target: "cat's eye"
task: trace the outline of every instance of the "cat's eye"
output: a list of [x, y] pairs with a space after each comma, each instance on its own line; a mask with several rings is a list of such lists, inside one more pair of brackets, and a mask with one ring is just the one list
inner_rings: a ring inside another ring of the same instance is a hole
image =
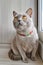
[[25, 22], [27, 19], [28, 18], [24, 15], [23, 14], [22, 18]]
[[14, 16], [15, 21], [19, 20], [18, 19], [17, 15], [15, 18]]

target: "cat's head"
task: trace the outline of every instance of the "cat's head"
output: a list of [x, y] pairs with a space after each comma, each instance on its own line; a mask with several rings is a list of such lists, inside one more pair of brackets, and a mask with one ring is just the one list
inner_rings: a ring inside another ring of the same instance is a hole
[[26, 27], [30, 27], [32, 22], [31, 23], [32, 12], [32, 8], [30, 8], [23, 14], [18, 14], [17, 12], [13, 11], [13, 15], [14, 19], [13, 22], [14, 26], [16, 29], [16, 30], [20, 31], [25, 30], [28, 28]]

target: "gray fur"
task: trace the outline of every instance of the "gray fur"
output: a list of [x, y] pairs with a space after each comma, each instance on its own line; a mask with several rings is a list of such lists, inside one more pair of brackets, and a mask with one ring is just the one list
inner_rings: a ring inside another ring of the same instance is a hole
[[[14, 16], [18, 16], [18, 20], [16, 22], [14, 18], [13, 23], [16, 30], [16, 35], [11, 44], [11, 48], [13, 52], [13, 54], [10, 50], [9, 55], [9, 56], [12, 60], [13, 57], [14, 60], [19, 59], [21, 59], [21, 57], [24, 62], [28, 62], [28, 59], [29, 53], [32, 60], [35, 60], [35, 56], [38, 48], [38, 36], [37, 31], [35, 27], [31, 16], [31, 19], [27, 13], [19, 15], [16, 13], [17, 14], [13, 16], [16, 17]], [[33, 31], [31, 35], [29, 36], [21, 36], [17, 33], [18, 31], [21, 35], [21, 33], [24, 34], [31, 32], [29, 31]], [[26, 21], [23, 21], [22, 16], [23, 15], [24, 15], [28, 18], [27, 19]], [[20, 23], [19, 21], [20, 19]], [[28, 53], [28, 54], [27, 55], [27, 53]], [[16, 58], [16, 56], [17, 56], [17, 57]]]

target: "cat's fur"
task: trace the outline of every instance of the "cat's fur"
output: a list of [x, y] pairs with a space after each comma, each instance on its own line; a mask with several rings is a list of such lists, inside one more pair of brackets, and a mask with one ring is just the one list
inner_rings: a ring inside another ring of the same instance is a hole
[[[21, 59], [25, 62], [28, 62], [28, 56], [31, 57], [32, 61], [33, 59], [34, 61], [35, 57], [38, 47], [38, 36], [37, 31], [33, 23], [32, 18], [32, 9], [30, 8], [26, 11], [27, 12], [23, 14], [19, 14], [14, 11], [13, 12], [14, 19], [13, 22], [14, 26], [16, 30], [16, 35], [11, 45], [11, 50], [10, 48], [9, 55], [10, 59], [16, 60]], [[33, 32], [29, 35], [26, 35], [26, 34], [31, 32], [31, 31]], [[24, 34], [26, 36], [21, 35]], [[24, 19], [23, 17], [24, 15]]]

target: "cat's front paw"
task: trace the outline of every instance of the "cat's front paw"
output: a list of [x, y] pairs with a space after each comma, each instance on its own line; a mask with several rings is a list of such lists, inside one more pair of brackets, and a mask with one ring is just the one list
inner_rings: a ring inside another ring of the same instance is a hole
[[25, 63], [28, 63], [28, 58], [27, 57], [23, 59], [24, 64]]
[[36, 58], [31, 56], [31, 60], [34, 61], [36, 61]]

